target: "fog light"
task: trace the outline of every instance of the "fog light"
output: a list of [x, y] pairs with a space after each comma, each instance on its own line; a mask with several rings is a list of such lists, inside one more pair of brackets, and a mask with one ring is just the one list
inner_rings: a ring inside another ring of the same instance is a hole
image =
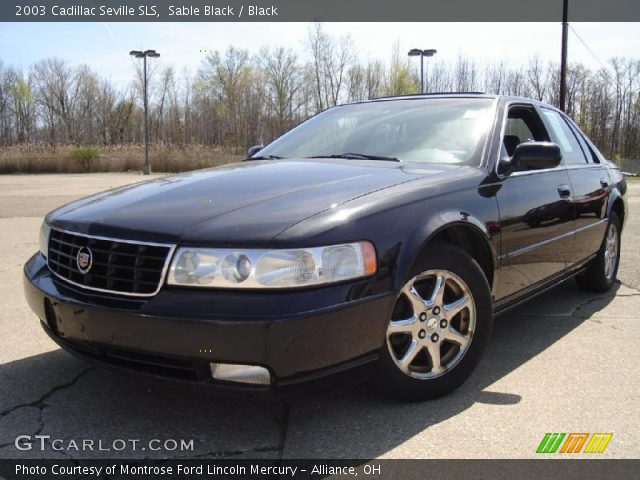
[[260, 366], [235, 364], [210, 363], [210, 370], [213, 378], [217, 380], [233, 382], [256, 384], [257, 385], [269, 385], [271, 381], [269, 371], [265, 368]]

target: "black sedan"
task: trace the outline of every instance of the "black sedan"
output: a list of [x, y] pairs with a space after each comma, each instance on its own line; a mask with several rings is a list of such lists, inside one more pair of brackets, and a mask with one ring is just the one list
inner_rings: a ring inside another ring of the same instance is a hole
[[40, 249], [24, 266], [26, 298], [47, 333], [63, 348], [89, 361], [108, 366], [207, 385], [226, 391], [277, 393], [339, 380], [368, 380], [379, 390], [404, 400], [439, 397], [460, 385], [477, 365], [488, 342], [493, 317], [573, 276], [580, 288], [603, 292], [614, 284], [619, 262], [621, 230], [627, 213], [624, 178], [569, 118], [555, 108], [528, 99], [475, 94], [443, 94], [386, 98], [332, 108], [308, 120], [265, 147], [254, 147], [245, 162], [145, 182], [100, 193], [68, 204], [48, 214], [41, 228]]

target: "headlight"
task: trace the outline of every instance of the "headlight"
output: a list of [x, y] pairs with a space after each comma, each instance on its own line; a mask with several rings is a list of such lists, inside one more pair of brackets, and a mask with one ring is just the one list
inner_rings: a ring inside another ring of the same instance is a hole
[[313, 248], [268, 250], [262, 249], [213, 249], [182, 247], [177, 250], [171, 264], [168, 279], [170, 285], [217, 288], [285, 288], [310, 286], [344, 281], [374, 274], [377, 268], [375, 249], [370, 242], [359, 242], [347, 244]]
[[46, 259], [48, 254], [48, 247], [49, 239], [51, 228], [47, 224], [45, 219], [42, 224], [40, 229], [39, 238], [39, 246], [40, 252]]

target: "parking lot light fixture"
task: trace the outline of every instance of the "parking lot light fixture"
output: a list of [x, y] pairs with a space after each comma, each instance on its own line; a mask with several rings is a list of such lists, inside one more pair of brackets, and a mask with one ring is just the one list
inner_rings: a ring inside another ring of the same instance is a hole
[[144, 129], [145, 151], [145, 161], [143, 169], [143, 175], [150, 175], [151, 171], [148, 155], [148, 145], [149, 141], [148, 126], [148, 102], [147, 85], [148, 81], [147, 74], [147, 57], [157, 58], [161, 55], [154, 50], [147, 50], [143, 51], [133, 50], [128, 53], [135, 58], [143, 58], [143, 92], [144, 114]]
[[413, 48], [408, 52], [408, 56], [420, 56], [420, 93], [424, 93], [424, 57], [432, 57], [437, 53], [437, 49], [421, 49]]

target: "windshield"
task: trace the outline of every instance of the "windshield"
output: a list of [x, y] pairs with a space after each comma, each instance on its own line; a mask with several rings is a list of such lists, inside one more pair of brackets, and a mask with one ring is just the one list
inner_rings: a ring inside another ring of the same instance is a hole
[[276, 140], [257, 153], [255, 157], [266, 157], [271, 156], [285, 158], [327, 157], [345, 155], [349, 158], [356, 158], [353, 154], [369, 156], [396, 158], [405, 162], [460, 164], [474, 165], [479, 164], [486, 137], [492, 125], [495, 111], [494, 100], [486, 98], [430, 98], [381, 101], [340, 106], [328, 110], [308, 120]]

